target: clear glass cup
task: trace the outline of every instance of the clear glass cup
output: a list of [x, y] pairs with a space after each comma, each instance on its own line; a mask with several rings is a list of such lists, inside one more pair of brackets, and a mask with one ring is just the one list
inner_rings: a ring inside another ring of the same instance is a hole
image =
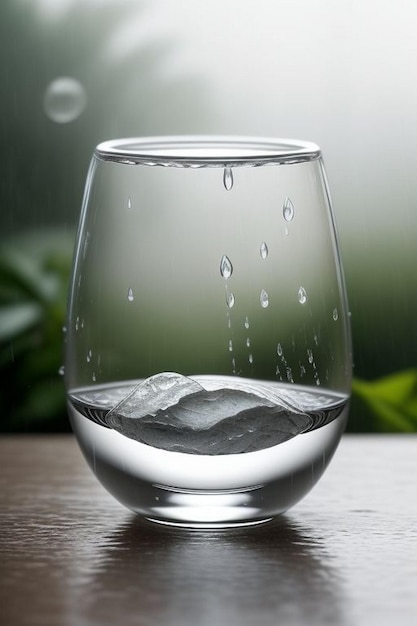
[[162, 523], [201, 527], [223, 527], [263, 522], [288, 509], [304, 496], [322, 475], [337, 446], [345, 425], [351, 382], [351, 345], [345, 290], [333, 215], [319, 147], [306, 142], [239, 137], [159, 137], [126, 139], [104, 142], [96, 148], [89, 170], [75, 250], [68, 311], [65, 373], [71, 424], [83, 452], [100, 483], [122, 503], [144, 517]]

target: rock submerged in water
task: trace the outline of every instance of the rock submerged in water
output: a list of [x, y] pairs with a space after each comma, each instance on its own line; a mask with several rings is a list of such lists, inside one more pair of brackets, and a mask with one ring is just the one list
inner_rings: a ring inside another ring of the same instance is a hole
[[203, 455], [220, 455], [253, 452], [282, 443], [309, 429], [313, 419], [307, 414], [294, 412], [254, 393], [228, 388], [208, 391], [192, 379], [173, 373], [162, 373], [147, 379], [134, 388], [121, 402], [108, 413], [105, 420], [107, 425], [125, 436], [145, 444], [169, 451]]

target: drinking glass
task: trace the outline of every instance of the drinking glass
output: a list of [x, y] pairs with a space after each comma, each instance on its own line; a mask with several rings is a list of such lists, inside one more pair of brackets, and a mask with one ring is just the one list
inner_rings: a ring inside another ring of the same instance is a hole
[[71, 424], [83, 452], [99, 482], [125, 506], [155, 522], [193, 527], [223, 527], [260, 523], [272, 518], [298, 502], [320, 478], [337, 446], [346, 421], [351, 379], [350, 333], [343, 276], [333, 216], [320, 149], [314, 144], [290, 140], [238, 137], [186, 137], [126, 138], [102, 143], [96, 148], [88, 174], [75, 250], [68, 309], [65, 375]]

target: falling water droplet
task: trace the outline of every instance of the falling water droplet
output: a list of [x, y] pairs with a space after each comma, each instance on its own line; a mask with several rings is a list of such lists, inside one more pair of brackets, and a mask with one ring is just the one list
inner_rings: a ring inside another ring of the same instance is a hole
[[333, 320], [336, 321], [337, 321], [339, 316], [337, 308], [336, 307], [333, 311]]
[[229, 340], [228, 344], [228, 348], [231, 353], [233, 350], [233, 345], [232, 340]]
[[298, 300], [301, 304], [305, 304], [307, 301], [307, 293], [304, 287], [300, 287], [298, 291]]
[[277, 345], [277, 353], [279, 357], [280, 355], [280, 358], [283, 354], [283, 349], [281, 344], [279, 342]]
[[127, 298], [129, 302], [133, 302], [134, 300], [134, 296], [132, 288], [129, 288]]
[[63, 334], [65, 335], [67, 332], [67, 327], [65, 326], [63, 326], [62, 329]]
[[267, 292], [263, 289], [262, 290], [260, 294], [260, 301], [261, 305], [263, 308], [267, 308], [269, 305], [269, 297]]
[[291, 221], [294, 217], [295, 212], [293, 203], [289, 197], [287, 197], [283, 205], [283, 215], [284, 219], [288, 222]]
[[92, 377], [93, 382], [96, 382], [96, 374], [97, 373], [93, 372]]
[[249, 336], [246, 340], [246, 346], [249, 348], [251, 344], [251, 342]]
[[268, 252], [268, 247], [265, 241], [263, 241], [260, 246], [260, 255], [262, 259], [266, 259], [268, 256], [269, 250]]
[[92, 358], [92, 350], [90, 349], [87, 354], [87, 355], [86, 359], [88, 363], [90, 363]]
[[83, 111], [87, 102], [87, 98], [85, 90], [82, 84], [76, 79], [69, 77], [59, 77], [51, 82], [45, 91], [44, 100], [44, 109], [45, 113], [49, 119], [56, 123], [63, 124], [71, 122], [78, 118]]
[[234, 306], [235, 302], [235, 297], [233, 293], [231, 292], [226, 295], [226, 302], [228, 307], [231, 308]]
[[80, 321], [78, 316], [77, 316], [75, 324], [75, 330], [78, 331], [79, 329], [79, 325]]
[[308, 362], [311, 364], [313, 363], [314, 359], [313, 353], [311, 349], [307, 349]]
[[127, 207], [129, 209], [131, 209], [132, 204], [131, 201], [131, 197], [128, 198]]
[[233, 271], [233, 267], [231, 262], [229, 258], [225, 255], [223, 255], [223, 256], [220, 263], [220, 270], [221, 276], [227, 280], [232, 275]]
[[252, 364], [254, 359], [253, 360], [253, 355], [251, 354], [249, 354], [248, 359], [249, 363]]
[[248, 317], [246, 316], [245, 320], [244, 325], [246, 329], [249, 329], [250, 325]]
[[65, 372], [65, 368], [63, 364], [60, 368], [59, 367], [58, 373], [60, 376], [64, 376]]
[[223, 177], [223, 183], [226, 190], [229, 191], [232, 189], [233, 185], [233, 173], [231, 168], [230, 167], [226, 167], [224, 168]]

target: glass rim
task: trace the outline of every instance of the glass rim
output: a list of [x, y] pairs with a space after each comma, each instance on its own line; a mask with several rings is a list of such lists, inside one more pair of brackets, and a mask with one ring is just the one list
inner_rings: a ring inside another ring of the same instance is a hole
[[321, 158], [321, 149], [314, 143], [300, 140], [243, 136], [203, 135], [184, 135], [182, 136], [159, 136], [126, 138], [104, 141], [96, 147], [94, 154], [100, 160], [117, 162], [123, 164], [161, 165], [176, 167], [219, 167], [252, 165], [296, 163], [315, 160]]

